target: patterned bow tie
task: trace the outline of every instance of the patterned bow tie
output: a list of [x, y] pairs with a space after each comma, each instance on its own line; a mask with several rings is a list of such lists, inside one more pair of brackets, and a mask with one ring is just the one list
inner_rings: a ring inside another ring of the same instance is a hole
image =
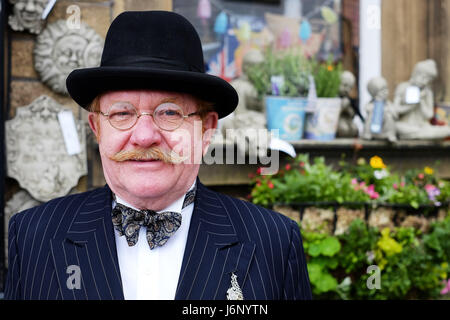
[[[147, 227], [146, 237], [150, 247], [150, 249], [154, 249], [155, 247], [164, 245], [173, 234], [177, 231], [181, 224], [182, 218], [180, 213], [168, 211], [164, 212], [158, 212], [151, 210], [143, 210], [139, 211], [128, 207], [119, 203], [118, 202], [112, 211], [112, 221], [115, 229], [119, 232], [120, 236], [125, 235], [127, 242], [129, 246], [134, 246], [138, 240], [140, 227], [143, 226]], [[196, 187], [186, 193], [183, 204], [182, 209], [194, 202]]]

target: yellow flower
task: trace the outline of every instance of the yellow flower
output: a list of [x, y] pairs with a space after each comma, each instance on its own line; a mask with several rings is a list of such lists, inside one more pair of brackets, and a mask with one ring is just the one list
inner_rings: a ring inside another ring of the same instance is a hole
[[390, 256], [401, 252], [402, 250], [402, 245], [399, 243], [394, 239], [390, 237], [390, 229], [388, 228], [384, 228], [381, 232], [382, 236], [378, 242], [377, 241], [377, 246], [387, 255], [385, 256]]
[[383, 270], [388, 262], [385, 258], [382, 258], [378, 265], [380, 268], [380, 270]]
[[431, 168], [427, 166], [424, 168], [424, 173], [428, 175], [432, 175], [434, 172], [435, 171]]
[[379, 156], [375, 156], [370, 159], [370, 164], [372, 168], [377, 169], [382, 169], [386, 168], [386, 166], [383, 162], [382, 158], [378, 157]]

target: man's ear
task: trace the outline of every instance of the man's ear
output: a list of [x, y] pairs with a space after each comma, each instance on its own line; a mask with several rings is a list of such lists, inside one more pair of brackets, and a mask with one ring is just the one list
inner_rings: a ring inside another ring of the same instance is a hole
[[99, 115], [95, 113], [91, 112], [90, 112], [88, 116], [88, 120], [89, 124], [90, 127], [97, 139], [97, 142], [99, 142], [100, 135], [99, 120]]
[[205, 117], [203, 120], [203, 127], [202, 144], [202, 148], [203, 154], [204, 156], [206, 152], [213, 136], [218, 125], [218, 116], [217, 112], [209, 112]]

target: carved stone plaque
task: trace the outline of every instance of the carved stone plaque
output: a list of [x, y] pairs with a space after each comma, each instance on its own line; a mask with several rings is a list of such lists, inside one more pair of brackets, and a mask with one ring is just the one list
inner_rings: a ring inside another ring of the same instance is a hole
[[70, 72], [75, 69], [99, 66], [103, 49], [104, 39], [94, 31], [95, 30], [83, 23], [79, 23], [79, 27], [73, 27], [64, 20], [59, 20], [54, 23], [48, 25], [42, 33], [38, 36], [34, 51], [35, 67], [36, 71], [40, 74], [42, 81], [48, 85], [53, 91], [63, 94], [67, 94], [66, 83], [66, 79]]
[[9, 0], [9, 3], [13, 5], [13, 14], [9, 16], [9, 24], [13, 30], [18, 31], [22, 31], [27, 30], [31, 33], [38, 34], [40, 33], [43, 27], [45, 21], [41, 19], [43, 13], [49, 1], [50, 0]]
[[81, 148], [81, 152], [72, 156], [67, 153], [62, 131], [58, 118], [58, 113], [64, 110], [69, 110], [47, 96], [41, 96], [27, 106], [17, 108], [17, 114], [15, 118], [6, 122], [7, 175], [17, 180], [22, 188], [26, 189], [35, 199], [44, 202], [54, 198], [66, 195], [76, 186], [80, 177], [87, 174], [86, 140], [84, 123], [80, 120], [75, 120], [78, 138]]

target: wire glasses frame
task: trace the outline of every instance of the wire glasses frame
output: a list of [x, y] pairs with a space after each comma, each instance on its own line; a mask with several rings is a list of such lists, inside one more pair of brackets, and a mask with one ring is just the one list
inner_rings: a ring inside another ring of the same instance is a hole
[[199, 115], [199, 112], [195, 112], [185, 115], [182, 108], [176, 104], [168, 102], [160, 104], [153, 112], [138, 112], [134, 105], [128, 102], [117, 102], [110, 107], [107, 113], [100, 111], [95, 111], [108, 118], [110, 125], [116, 129], [123, 131], [128, 130], [135, 126], [139, 118], [144, 115], [152, 116], [155, 123], [160, 129], [167, 131], [173, 131], [180, 127], [185, 119], [195, 115]]

